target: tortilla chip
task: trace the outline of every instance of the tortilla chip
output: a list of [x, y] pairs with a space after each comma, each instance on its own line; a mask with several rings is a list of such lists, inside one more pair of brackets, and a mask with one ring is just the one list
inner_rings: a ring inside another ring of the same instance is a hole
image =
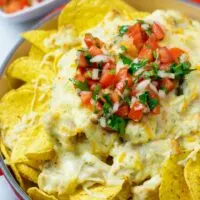
[[162, 169], [161, 176], [161, 185], [159, 189], [159, 194], [160, 200], [191, 200], [192, 198], [188, 187], [185, 180], [184, 175], [184, 167], [177, 163], [180, 161], [185, 159], [187, 155], [186, 153], [182, 153], [184, 154], [173, 155], [167, 160]]
[[117, 194], [121, 191], [122, 187], [123, 186], [110, 186], [106, 187], [102, 186], [95, 186], [93, 187], [88, 189], [92, 195], [88, 195], [84, 190], [81, 190], [76, 193], [72, 195], [71, 194], [69, 200], [96, 200], [103, 199], [110, 200], [115, 198]]
[[24, 164], [17, 164], [16, 166], [19, 171], [19, 172], [22, 176], [23, 177], [26, 179], [28, 179], [28, 180], [33, 182], [37, 184], [38, 181], [39, 171], [37, 171], [30, 167]]
[[8, 129], [10, 128], [12, 129], [14, 125], [20, 121], [24, 115], [28, 114], [32, 112], [39, 112], [43, 113], [46, 109], [48, 105], [49, 95], [49, 91], [45, 91], [45, 90], [41, 91], [39, 87], [35, 88], [35, 87], [29, 84], [26, 84], [16, 90], [12, 90], [7, 93], [3, 97], [0, 102], [0, 120], [2, 128], [5, 124]]
[[48, 134], [47, 134], [42, 126], [37, 126], [27, 129], [21, 136], [16, 143], [12, 151], [11, 156], [11, 162], [14, 163], [28, 162], [27, 160], [31, 158], [32, 160], [36, 160], [45, 161], [50, 159], [54, 157], [54, 150], [53, 145]]
[[44, 56], [45, 55], [43, 51], [34, 45], [32, 45], [29, 51], [29, 57], [30, 57], [36, 60], [42, 60]]
[[96, 25], [102, 20], [109, 11], [116, 10], [124, 16], [126, 16], [129, 18], [133, 19], [134, 16], [135, 18], [135, 9], [130, 6], [121, 0], [94, 0], [96, 1], [90, 0], [71, 0], [62, 11], [59, 17], [58, 22], [59, 27], [72, 24], [73, 22], [73, 25], [77, 31], [79, 33]]
[[21, 57], [17, 59], [11, 64], [7, 70], [7, 75], [13, 78], [21, 80], [25, 82], [32, 82], [32, 81], [37, 79], [41, 79], [45, 81], [50, 81], [53, 79], [54, 75], [52, 67], [52, 64], [42, 64], [42, 62], [38, 60], [36, 60], [30, 57]]
[[45, 46], [44, 41], [45, 39], [50, 37], [50, 36], [57, 31], [53, 30], [49, 31], [41, 30], [31, 30], [33, 31], [26, 32], [22, 34], [22, 37], [38, 48], [45, 53], [47, 53], [53, 50], [54, 49], [49, 49], [49, 48]]
[[200, 153], [198, 153], [196, 159], [194, 160], [189, 160], [186, 164], [184, 171], [184, 175], [186, 180], [186, 182], [190, 190], [193, 200], [199, 200], [200, 198], [200, 188], [199, 190], [200, 182]]
[[[17, 181], [23, 190], [25, 187], [24, 182], [18, 170], [14, 164], [10, 164], [11, 169]], [[10, 160], [10, 154], [8, 150], [5, 146], [1, 140], [1, 144], [0, 146], [1, 152], [5, 158], [9, 163]]]
[[55, 196], [46, 194], [46, 193], [42, 191], [38, 188], [36, 187], [31, 187], [33, 188], [29, 188], [27, 192], [32, 200], [57, 200], [57, 198]]

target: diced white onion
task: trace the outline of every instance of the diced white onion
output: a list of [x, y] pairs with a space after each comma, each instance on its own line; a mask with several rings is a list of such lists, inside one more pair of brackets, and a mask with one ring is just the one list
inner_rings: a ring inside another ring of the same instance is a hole
[[140, 68], [140, 69], [136, 71], [135, 76], [137, 76], [144, 72], [144, 68]]
[[136, 90], [141, 91], [145, 89], [150, 83], [150, 79], [146, 79], [148, 80], [145, 80], [141, 82], [137, 85]]
[[104, 128], [106, 127], [106, 118], [104, 117], [102, 117], [98, 120], [100, 121], [100, 125]]
[[180, 62], [183, 63], [187, 61], [188, 61], [188, 55], [184, 53], [184, 55], [183, 53], [180, 57]]
[[162, 78], [169, 78], [174, 79], [175, 77], [176, 76], [172, 73], [170, 73], [160, 70], [158, 72], [158, 76]]
[[136, 57], [133, 61], [133, 63], [139, 63], [139, 59], [137, 58]]
[[99, 69], [93, 69], [92, 72], [92, 79], [95, 80], [99, 80]]
[[141, 25], [142, 29], [147, 30], [149, 29], [149, 24], [143, 24]]
[[154, 81], [152, 83], [156, 88], [158, 86], [158, 82]]
[[134, 106], [134, 110], [138, 111], [136, 110], [142, 110], [143, 109], [143, 105], [142, 104], [138, 104], [135, 108]]
[[131, 105], [133, 105], [136, 101], [137, 100], [136, 97], [132, 97], [131, 100]]
[[114, 103], [113, 108], [113, 112], [116, 112], [117, 111], [119, 107], [119, 103]]
[[93, 63], [106, 62], [109, 60], [109, 57], [105, 55], [98, 55], [94, 57], [89, 61]]
[[158, 92], [160, 98], [165, 98], [166, 97], [166, 93], [162, 90], [159, 90], [159, 94]]
[[145, 113], [149, 113], [150, 112], [150, 108], [146, 106], [145, 105], [143, 112]]
[[158, 91], [156, 87], [154, 87], [156, 86], [150, 83], [150, 85], [149, 85], [152, 90], [157, 94], [158, 94]]

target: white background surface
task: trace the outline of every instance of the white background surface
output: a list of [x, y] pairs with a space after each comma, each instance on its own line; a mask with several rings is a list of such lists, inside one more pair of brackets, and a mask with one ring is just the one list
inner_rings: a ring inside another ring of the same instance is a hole
[[[20, 33], [28, 29], [35, 24], [36, 21], [32, 21], [27, 23], [19, 24], [14, 24], [8, 23], [4, 21], [0, 18], [0, 68], [5, 58], [14, 45], [18, 40], [20, 37]], [[0, 177], [0, 200], [17, 200], [17, 199], [14, 194], [9, 185], [6, 181], [4, 177]]]

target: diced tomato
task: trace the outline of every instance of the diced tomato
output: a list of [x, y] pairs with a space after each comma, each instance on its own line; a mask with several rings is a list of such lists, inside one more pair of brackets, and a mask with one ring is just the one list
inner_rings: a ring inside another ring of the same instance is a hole
[[89, 48], [94, 45], [94, 46], [101, 47], [105, 44], [98, 38], [94, 37], [93, 37], [91, 33], [86, 33], [85, 36], [84, 40], [88, 48]]
[[149, 87], [147, 87], [147, 91], [148, 91], [150, 97], [153, 98], [158, 99], [159, 98], [157, 93], [156, 93]]
[[152, 111], [153, 114], [159, 114], [160, 112], [160, 105], [157, 105]]
[[130, 43], [126, 45], [127, 50], [127, 54], [131, 57], [133, 58], [137, 57], [138, 51], [135, 45]]
[[159, 46], [156, 40], [156, 38], [154, 34], [152, 34], [149, 38], [146, 43], [146, 45], [150, 47], [154, 50], [156, 50]]
[[144, 108], [142, 104], [137, 101], [133, 104], [133, 105], [128, 115], [129, 118], [136, 122], [140, 121], [142, 119], [143, 115], [143, 110]]
[[122, 105], [121, 105], [117, 111], [116, 110], [115, 114], [123, 118], [127, 117], [129, 113], [129, 109], [130, 110], [128, 105], [126, 104]]
[[162, 40], [164, 38], [165, 34], [163, 30], [160, 25], [154, 22], [152, 26], [152, 29], [153, 35], [154, 33], [157, 40]]
[[138, 57], [138, 58], [143, 59], [148, 59], [150, 62], [153, 61], [153, 50], [149, 48], [145, 47], [143, 47], [140, 51]]
[[88, 85], [91, 90], [97, 83], [98, 85], [98, 81], [96, 81], [91, 79], [86, 80], [88, 81]]
[[101, 49], [93, 45], [93, 47], [92, 45], [89, 49], [89, 52], [93, 57], [98, 55], [102, 55], [103, 53]]
[[127, 82], [128, 87], [131, 87], [132, 83], [132, 78], [130, 74], [128, 74], [128, 68], [126, 67], [122, 68], [121, 68], [118, 73], [117, 73], [115, 82], [117, 83], [118, 82], [122, 81], [125, 82], [123, 81]]
[[101, 103], [100, 103], [98, 100], [96, 104], [96, 109], [99, 111], [103, 109], [101, 108], [103, 108]]
[[92, 96], [92, 92], [90, 91], [84, 91], [80, 92], [80, 94], [81, 100], [83, 104], [89, 104]]
[[171, 53], [167, 47], [161, 47], [163, 48], [159, 48], [159, 58], [162, 64], [163, 63], [169, 63], [173, 62], [173, 58], [171, 54]]
[[109, 62], [108, 62], [103, 66], [103, 70], [108, 70], [115, 69], [116, 65], [111, 61]]
[[95, 41], [92, 35], [93, 34], [87, 33], [86, 32], [84, 40], [88, 48], [89, 48], [94, 45], [95, 45]]
[[15, 0], [11, 1], [4, 7], [4, 11], [7, 13], [13, 13], [18, 11], [22, 9], [27, 6], [29, 6], [29, 4], [28, 0], [14, 1]]
[[128, 33], [129, 37], [133, 38], [133, 42], [137, 48], [137, 49], [141, 49], [145, 42], [146, 42], [147, 38], [147, 36], [144, 30], [142, 30], [141, 25], [138, 23], [136, 23], [136, 24], [130, 27], [128, 31]]
[[170, 78], [165, 78], [161, 80], [161, 86], [164, 86], [167, 90], [168, 92], [172, 90], [176, 87], [176, 85], [174, 81], [169, 79]]
[[115, 91], [113, 91], [110, 95], [110, 97], [113, 103], [116, 103], [120, 101], [120, 98], [117, 92]]
[[85, 77], [84, 76], [80, 74], [76, 74], [75, 76], [75, 80], [82, 82], [86, 81], [85, 80]]
[[18, 11], [22, 9], [20, 2], [16, 1], [13, 1], [11, 2], [4, 7], [4, 12], [9, 13], [13, 13]]
[[182, 49], [178, 48], [172, 48], [170, 49], [169, 49], [173, 58], [174, 61], [178, 61], [177, 60], [184, 52]]
[[8, 0], [0, 0], [0, 6], [3, 6], [7, 4], [8, 2]]
[[116, 89], [122, 93], [126, 84], [126, 82], [124, 80], [119, 82], [116, 84]]
[[136, 90], [136, 86], [133, 86], [131, 90], [131, 96], [137, 96], [135, 95], [139, 92]]
[[102, 88], [106, 88], [112, 85], [114, 85], [116, 75], [115, 75], [111, 73], [110, 74], [110, 70], [103, 70], [103, 71], [102, 75], [100, 79], [100, 83], [102, 87]]
[[82, 54], [81, 53], [79, 60], [79, 67], [83, 67], [84, 68], [88, 66], [88, 63], [84, 55]]
[[164, 64], [160, 64], [159, 67], [160, 70], [167, 70], [165, 71], [169, 70], [172, 64], [170, 63], [162, 63]]

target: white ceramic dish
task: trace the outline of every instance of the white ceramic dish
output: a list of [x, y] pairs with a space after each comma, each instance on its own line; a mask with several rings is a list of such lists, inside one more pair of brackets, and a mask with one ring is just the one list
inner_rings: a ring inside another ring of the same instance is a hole
[[46, 0], [34, 6], [27, 8], [15, 13], [10, 14], [6, 14], [6, 13], [0, 10], [0, 17], [5, 19], [9, 23], [18, 23], [27, 21], [38, 18], [45, 15], [45, 14], [62, 5], [68, 2], [68, 0]]

